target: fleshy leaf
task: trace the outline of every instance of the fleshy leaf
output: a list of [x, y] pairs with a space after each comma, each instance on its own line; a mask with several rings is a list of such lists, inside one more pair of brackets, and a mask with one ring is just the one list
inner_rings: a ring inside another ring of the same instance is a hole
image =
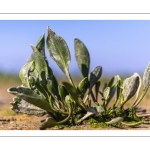
[[54, 127], [54, 126], [62, 124], [66, 122], [70, 119], [72, 112], [72, 110], [69, 102], [67, 103], [68, 105], [68, 109], [69, 113], [67, 117], [64, 119], [58, 122], [55, 121], [51, 116], [47, 118], [44, 122], [40, 127], [41, 130], [48, 128]]
[[105, 111], [103, 107], [100, 105], [98, 106], [97, 106], [92, 107], [96, 109], [96, 116], [102, 115], [100, 114], [103, 113]]
[[102, 67], [100, 66], [96, 66], [98, 67], [95, 67], [92, 71], [90, 75], [90, 85], [89, 94], [91, 91], [93, 86], [94, 86], [101, 76], [102, 72]]
[[104, 108], [101, 106], [93, 106], [95, 107], [90, 107], [86, 114], [80, 119], [75, 123], [78, 124], [82, 122], [84, 120], [91, 116], [95, 115], [99, 116], [97, 115], [101, 115], [102, 112], [104, 112]]
[[33, 48], [33, 54], [32, 59], [33, 59], [35, 63], [35, 67], [33, 72], [30, 73], [30, 75], [34, 78], [35, 82], [39, 82], [37, 83], [39, 84], [46, 90], [47, 81], [50, 80], [54, 79], [53, 78], [53, 74], [52, 70], [48, 67], [48, 65], [46, 61], [43, 57], [41, 53], [37, 50], [37, 48], [32, 45], [31, 46], [32, 50]]
[[55, 126], [59, 124], [51, 117], [47, 117], [45, 121], [44, 121], [40, 127], [40, 130], [45, 130], [46, 128], [50, 128]]
[[33, 71], [34, 62], [32, 61], [27, 63], [21, 68], [21, 69], [19, 73], [19, 76], [22, 82], [23, 86], [28, 87], [26, 88], [30, 88], [29, 75], [30, 72]]
[[36, 47], [38, 50], [43, 56], [45, 59], [45, 35], [42, 35], [38, 40], [37, 45], [36, 43]]
[[76, 60], [80, 69], [81, 73], [82, 73], [83, 77], [87, 77], [89, 72], [90, 60], [90, 56], [88, 51], [84, 43], [80, 40], [76, 38], [75, 37], [74, 42], [75, 54]]
[[27, 102], [40, 108], [49, 112], [53, 112], [50, 107], [48, 101], [41, 95], [39, 95], [34, 91], [30, 89], [23, 87], [11, 87], [13, 88], [9, 88], [7, 91], [12, 94], [20, 98], [21, 99], [25, 100]]
[[147, 91], [150, 85], [150, 61], [146, 69], [145, 70], [143, 77], [143, 90], [146, 91]]
[[[41, 53], [42, 57], [45, 59], [46, 59], [45, 56], [45, 37], [43, 34], [42, 37], [41, 35], [39, 39], [38, 39], [36, 47], [39, 53]], [[33, 61], [34, 59], [34, 55], [33, 52], [29, 58], [28, 58], [27, 62]]]
[[117, 87], [113, 87], [115, 88], [110, 89], [109, 96], [106, 102], [106, 107], [108, 105], [115, 94], [117, 90]]
[[104, 123], [110, 124], [114, 124], [119, 123], [123, 121], [123, 117], [118, 117], [114, 118], [108, 122], [106, 122]]
[[95, 91], [96, 97], [96, 101], [98, 101], [98, 94], [101, 82], [99, 81], [98, 81], [95, 86]]
[[83, 98], [85, 93], [87, 90], [89, 86], [89, 82], [87, 77], [85, 77], [85, 78], [81, 80], [82, 81], [78, 84], [77, 88], [81, 94], [82, 98]]
[[140, 121], [136, 122], [132, 123], [134, 122], [130, 123], [128, 123], [122, 122], [122, 124], [127, 126], [130, 127], [135, 127], [140, 125], [143, 124], [143, 121]]
[[58, 87], [59, 94], [62, 101], [65, 101], [65, 98], [66, 94], [64, 86], [60, 85]]
[[71, 58], [68, 46], [64, 39], [61, 37], [55, 34], [55, 32], [53, 32], [48, 26], [48, 34], [46, 42], [47, 48], [51, 58], [55, 61], [62, 71], [67, 75], [68, 75], [68, 68]]
[[78, 124], [82, 122], [84, 120], [91, 116], [95, 115], [95, 112], [90, 112], [88, 111], [81, 119], [76, 122], [76, 124]]
[[48, 79], [48, 75], [49, 71], [48, 68], [47, 63], [40, 52], [39, 52], [37, 48], [32, 45], [30, 45], [33, 51], [33, 59], [35, 63], [35, 68], [38, 72], [39, 73], [43, 74], [41, 73], [45, 71], [45, 75]]
[[106, 87], [103, 92], [103, 98], [106, 100], [108, 100], [110, 92], [110, 87]]
[[57, 95], [58, 98], [58, 83], [56, 78], [53, 74], [52, 82], [52, 86], [53, 92], [56, 96]]
[[11, 109], [17, 113], [21, 113], [25, 114], [38, 116], [42, 116], [48, 113], [44, 110], [38, 107], [36, 107], [36, 106], [29, 103], [22, 99], [21, 98], [19, 103], [15, 101], [17, 100], [15, 99], [19, 100], [18, 99], [17, 97], [14, 97], [14, 101], [10, 104], [12, 105]]
[[138, 89], [140, 84], [140, 76], [136, 73], [134, 73], [131, 77], [127, 78], [123, 81], [123, 84], [122, 89], [123, 87], [122, 93], [124, 97], [124, 102], [125, 102], [130, 99], [130, 98], [134, 96]]
[[118, 77], [116, 76], [115, 76], [109, 81], [108, 85], [111, 89], [112, 88], [117, 85], [118, 81]]
[[82, 100], [81, 101], [80, 95], [77, 89], [70, 84], [71, 83], [66, 82], [62, 82], [62, 83], [65, 87], [73, 100], [79, 105], [81, 109], [86, 110], [87, 110], [86, 106], [85, 105]]
[[116, 89], [116, 102], [119, 98], [122, 90], [121, 85], [122, 87], [122, 81], [120, 77], [118, 76], [120, 75], [117, 75], [118, 83]]

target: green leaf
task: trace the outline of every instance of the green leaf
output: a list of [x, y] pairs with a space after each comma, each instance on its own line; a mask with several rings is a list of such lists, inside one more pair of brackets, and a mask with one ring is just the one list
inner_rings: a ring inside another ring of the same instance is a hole
[[127, 126], [130, 127], [135, 127], [140, 125], [143, 124], [143, 121], [137, 121], [139, 122], [134, 122], [130, 123], [122, 122], [122, 124]]
[[45, 71], [46, 75], [45, 73], [46, 77], [48, 77], [48, 72], [49, 72], [48, 68], [47, 63], [40, 52], [39, 52], [37, 48], [32, 45], [30, 45], [33, 51], [33, 59], [35, 63], [35, 69], [37, 70], [39, 74], [43, 72], [41, 71]]
[[55, 34], [55, 32], [53, 32], [48, 26], [48, 35], [46, 41], [47, 48], [51, 58], [55, 61], [62, 71], [67, 75], [69, 74], [68, 72], [68, 68], [71, 58], [68, 46], [64, 39], [61, 37]]
[[86, 114], [80, 119], [75, 123], [77, 124], [81, 123], [81, 122], [89, 117], [94, 115], [98, 116], [101, 115], [102, 112], [104, 112], [104, 108], [101, 106], [93, 106], [95, 107], [90, 107]]
[[95, 67], [92, 71], [90, 75], [90, 87], [89, 92], [90, 94], [93, 86], [94, 86], [101, 76], [102, 72], [102, 67], [100, 66], [96, 66], [98, 67]]
[[35, 68], [33, 72], [29, 74], [34, 78], [35, 82], [36, 82], [40, 83], [42, 87], [46, 90], [47, 80], [52, 80], [53, 78], [53, 73], [51, 69], [49, 67], [46, 61], [43, 57], [41, 53], [37, 50], [37, 48], [32, 45], [31, 46], [33, 50], [32, 60], [33, 59], [35, 63]]
[[103, 92], [103, 98], [106, 100], [110, 99], [109, 98], [110, 91], [110, 87], [106, 87]]
[[74, 100], [78, 99], [78, 98], [80, 95], [77, 89], [70, 84], [71, 83], [66, 82], [62, 82], [62, 83], [67, 90], [68, 92]]
[[99, 81], [97, 82], [96, 83], [95, 88], [96, 100], [97, 102], [98, 100], [98, 94], [101, 82]]
[[106, 100], [108, 101], [105, 101], [105, 105], [107, 106], [110, 102], [115, 93], [117, 89], [118, 81], [118, 76], [115, 76], [112, 78], [111, 79], [108, 83], [103, 91], [103, 98]]
[[[41, 52], [42, 57], [46, 60], [45, 53], [45, 37], [43, 34], [41, 37], [40, 35], [40, 39], [39, 37], [36, 47], [36, 49], [37, 49], [40, 54]], [[28, 62], [34, 61], [34, 55], [33, 52], [27, 61]]]
[[83, 117], [76, 122], [76, 124], [78, 124], [82, 122], [84, 120], [91, 116], [95, 115], [95, 112], [90, 112], [88, 111]]
[[118, 81], [118, 77], [116, 76], [114, 76], [109, 82], [107, 86], [111, 88], [112, 88], [117, 85]]
[[118, 100], [121, 94], [122, 89], [122, 85], [123, 83], [120, 77], [118, 75], [116, 76], [118, 80], [118, 83], [116, 89], [116, 102]]
[[89, 72], [90, 60], [90, 56], [88, 51], [86, 47], [82, 41], [76, 38], [75, 37], [74, 42], [75, 54], [76, 60], [80, 69], [81, 73], [82, 73], [83, 77], [87, 77]]
[[14, 99], [13, 103], [10, 104], [12, 105], [11, 109], [17, 113], [21, 113], [25, 114], [38, 116], [42, 116], [46, 114], [48, 113], [44, 110], [29, 103], [22, 99], [21, 98], [19, 104], [17, 101], [16, 103], [16, 98], [18, 101], [18, 97], [14, 97]]
[[80, 94], [81, 92], [81, 97], [83, 98], [85, 93], [87, 90], [89, 86], [89, 82], [87, 77], [85, 77], [85, 78], [81, 80], [77, 87], [77, 91], [78, 89]]
[[69, 120], [71, 116], [72, 112], [72, 110], [69, 102], [67, 103], [68, 105], [68, 112], [69, 110], [68, 116], [64, 119], [58, 122], [55, 121], [51, 116], [47, 118], [44, 122], [40, 127], [41, 130], [48, 128], [54, 127], [54, 126], [63, 124]]
[[135, 94], [138, 90], [139, 93], [138, 87], [139, 89], [140, 81], [140, 76], [136, 73], [135, 73], [130, 77], [125, 79], [123, 82], [122, 89], [123, 87], [122, 94], [124, 97], [124, 102], [125, 102], [135, 95]]
[[58, 98], [58, 83], [55, 76], [53, 74], [52, 82], [52, 86], [53, 92]]
[[80, 95], [77, 89], [70, 84], [71, 83], [66, 82], [62, 82], [62, 83], [65, 87], [73, 100], [78, 104], [80, 108], [86, 111], [87, 109], [85, 105], [82, 100], [81, 101]]
[[50, 94], [53, 95], [52, 80], [48, 80], [47, 83], [47, 89]]
[[37, 43], [36, 46], [36, 47], [38, 50], [43, 56], [45, 59], [45, 35], [41, 35], [43, 36], [39, 36], [41, 37], [39, 38]]
[[28, 87], [26, 88], [31, 88], [29, 76], [29, 73], [33, 71], [34, 66], [34, 62], [32, 61], [27, 63], [21, 68], [21, 69], [19, 73], [19, 76], [22, 82], [23, 86]]
[[64, 86], [60, 85], [58, 87], [59, 94], [62, 101], [65, 101], [66, 94]]
[[43, 122], [45, 123], [42, 123], [41, 127], [40, 125], [40, 130], [45, 130], [46, 128], [50, 128], [55, 126], [58, 125], [60, 125], [51, 117], [50, 117], [46, 118], [47, 119]]
[[49, 112], [53, 112], [50, 107], [48, 102], [42, 95], [38, 95], [37, 92], [34, 91], [30, 89], [23, 87], [11, 87], [13, 88], [9, 88], [7, 91], [12, 94], [20, 98], [21, 99], [25, 100], [27, 102], [40, 108]]
[[97, 115], [101, 115], [101, 113], [103, 113], [105, 111], [103, 107], [101, 106], [94, 106], [94, 108], [95, 108], [97, 113], [95, 114]]
[[147, 67], [144, 72], [143, 79], [143, 90], [146, 91], [147, 91], [150, 85], [150, 61]]
[[106, 122], [104, 123], [110, 124], [114, 124], [119, 123], [123, 121], [123, 117], [118, 117], [114, 118], [108, 122]]

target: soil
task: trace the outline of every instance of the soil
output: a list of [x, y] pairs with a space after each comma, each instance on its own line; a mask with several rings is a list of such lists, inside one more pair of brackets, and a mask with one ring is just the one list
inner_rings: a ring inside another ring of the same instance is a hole
[[[11, 103], [14, 96], [8, 93], [7, 90], [10, 87], [20, 85], [17, 83], [6, 83], [0, 85], [0, 130], [39, 130], [40, 125], [42, 120], [46, 118], [46, 115], [41, 117], [34, 116], [30, 115], [22, 114], [17, 114], [13, 112], [10, 108], [11, 106], [9, 103], [10, 101]], [[68, 127], [63, 127], [63, 126], [51, 128], [47, 128], [46, 130], [149, 130], [150, 128], [150, 124], [144, 124], [137, 126], [139, 127], [129, 128], [131, 127], [121, 129], [121, 128], [112, 127], [100, 128], [92, 128], [89, 123], [84, 125], [80, 125]], [[148, 91], [144, 100], [140, 103], [139, 108], [141, 109], [145, 109], [146, 113], [150, 113], [150, 91]], [[127, 106], [131, 104], [129, 103], [127, 103], [126, 107], [129, 107]]]

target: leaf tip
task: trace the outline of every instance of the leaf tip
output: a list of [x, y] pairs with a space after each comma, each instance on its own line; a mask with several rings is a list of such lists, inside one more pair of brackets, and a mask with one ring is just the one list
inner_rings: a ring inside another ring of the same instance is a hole
[[34, 45], [30, 44], [31, 47], [34, 47]]
[[47, 26], [48, 38], [50, 35], [51, 30], [49, 26]]
[[78, 38], [74, 38], [74, 41], [79, 40]]

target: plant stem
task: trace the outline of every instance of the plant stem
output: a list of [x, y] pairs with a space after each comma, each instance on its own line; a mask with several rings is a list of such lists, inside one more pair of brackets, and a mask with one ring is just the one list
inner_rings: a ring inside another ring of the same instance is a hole
[[70, 83], [75, 87], [75, 86], [72, 79], [70, 74], [68, 70], [66, 71], [66, 75]]
[[84, 100], [83, 103], [84, 101], [84, 105], [85, 104], [89, 97], [89, 95], [88, 93]]
[[142, 124], [144, 122], [142, 121], [138, 121], [140, 122], [130, 123], [121, 122], [122, 124], [130, 127], [134, 127]]

